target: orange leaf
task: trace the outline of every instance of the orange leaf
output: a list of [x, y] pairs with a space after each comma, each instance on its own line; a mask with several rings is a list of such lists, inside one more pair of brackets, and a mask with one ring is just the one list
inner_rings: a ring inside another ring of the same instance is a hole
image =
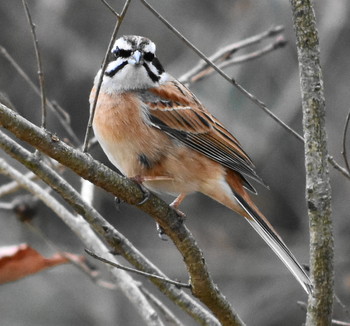
[[12, 282], [45, 269], [51, 267], [69, 262], [67, 258], [58, 253], [54, 255], [50, 258], [46, 258], [26, 244], [21, 244], [12, 246], [0, 247], [0, 284]]

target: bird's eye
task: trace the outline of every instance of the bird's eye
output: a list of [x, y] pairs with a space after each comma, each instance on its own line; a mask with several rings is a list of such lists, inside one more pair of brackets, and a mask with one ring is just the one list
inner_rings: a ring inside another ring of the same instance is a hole
[[130, 56], [132, 52], [131, 50], [128, 50], [117, 48], [113, 51], [114, 56], [117, 57], [121, 57], [126, 58]]
[[148, 61], [152, 61], [153, 60], [155, 55], [153, 54], [155, 53], [149, 52], [145, 52], [143, 56], [144, 60]]

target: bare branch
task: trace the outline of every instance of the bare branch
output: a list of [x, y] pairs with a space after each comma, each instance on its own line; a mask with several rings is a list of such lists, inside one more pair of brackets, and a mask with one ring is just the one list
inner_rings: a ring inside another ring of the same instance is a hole
[[88, 249], [84, 250], [91, 256], [100, 261], [120, 269], [131, 272], [150, 278], [155, 278], [155, 279], [163, 281], [167, 283], [172, 284], [180, 288], [191, 288], [191, 285], [187, 283], [184, 283], [172, 280], [162, 276], [156, 275], [131, 268], [109, 261], [109, 260], [97, 255], [97, 254]]
[[105, 0], [100, 0], [114, 15], [118, 18], [120, 18], [120, 16], [109, 3]]
[[[243, 94], [259, 107], [281, 126], [291, 134], [299, 141], [304, 142], [303, 137], [285, 123], [279, 118], [261, 101], [242, 87], [236, 80], [230, 77], [225, 73], [214, 63], [199, 50], [173, 26], [161, 15], [145, 0], [140, 0], [147, 8], [177, 36], [211, 67], [234, 86]], [[329, 156], [328, 159], [329, 163], [337, 170], [350, 180], [350, 173], [341, 167], [333, 158]]]
[[35, 52], [37, 62], [39, 83], [40, 87], [41, 97], [41, 101], [42, 119], [41, 126], [46, 129], [46, 97], [45, 84], [43, 71], [40, 51], [39, 48], [39, 44], [36, 33], [36, 27], [32, 20], [28, 5], [26, 1], [27, 0], [22, 0], [22, 1], [25, 11], [31, 30]]
[[[13, 181], [10, 182], [1, 186], [0, 189], [0, 197], [2, 197], [8, 195], [17, 191], [21, 188], [18, 184], [17, 182]], [[31, 180], [36, 179], [37, 177], [34, 173], [30, 172], [29, 172], [23, 176]]]
[[331, 207], [331, 188], [328, 169], [327, 138], [325, 127], [325, 102], [322, 73], [320, 62], [319, 42], [315, 16], [312, 1], [308, 0], [304, 1], [291, 0], [293, 22], [296, 38], [302, 99], [303, 119], [303, 125], [305, 144], [306, 194], [310, 229], [310, 275], [314, 288], [313, 295], [309, 295], [306, 326], [317, 325], [329, 325], [331, 321], [334, 292], [334, 267], [333, 263], [334, 249]]
[[[52, 141], [51, 136], [46, 132], [27, 121], [9, 109], [3, 110], [4, 106], [0, 104], [0, 122], [4, 127], [12, 125], [20, 133], [16, 136], [28, 136], [27, 140], [35, 146], [41, 144], [48, 150], [52, 150], [50, 156], [54, 156], [61, 162], [65, 161], [76, 173], [124, 200], [130, 204], [136, 205], [143, 198], [143, 194], [138, 185], [112, 171], [100, 163], [94, 160], [88, 155], [73, 149], [58, 140]], [[0, 146], [9, 154], [36, 173], [39, 177], [61, 195], [65, 201], [87, 220], [95, 231], [100, 234], [113, 249], [124, 257], [138, 269], [154, 274], [163, 275], [163, 273], [134, 248], [129, 241], [106, 221], [91, 207], [83, 201], [77, 191], [73, 188], [55, 172], [38, 159], [31, 153], [22, 148], [4, 133], [0, 132]], [[188, 264], [192, 264], [190, 273], [195, 282], [204, 279], [204, 283], [208, 282], [214, 292], [214, 300], [217, 295], [212, 279], [208, 280], [204, 277], [209, 277], [205, 263], [202, 259], [202, 255], [192, 236], [182, 223], [178, 221], [176, 213], [164, 202], [152, 194], [148, 202], [138, 207], [155, 218], [173, 239]], [[172, 285], [153, 279], [154, 284], [173, 301], [202, 324], [219, 325], [215, 319], [195, 301], [181, 290]], [[6, 121], [6, 115], [13, 122], [8, 125]], [[12, 118], [7, 115], [13, 112]]]
[[[279, 37], [272, 43], [259, 50], [240, 56], [233, 57], [232, 59], [229, 55], [218, 64], [219, 69], [223, 69], [233, 65], [240, 64], [247, 61], [254, 60], [275, 50], [279, 48], [284, 47], [286, 43], [285, 39], [283, 37]], [[214, 72], [213, 68], [207, 66], [202, 69], [198, 71], [194, 71], [195, 74], [191, 74], [187, 73], [185, 75], [186, 79], [180, 78], [179, 80], [187, 86], [192, 83], [197, 82], [201, 80], [206, 77], [208, 77]]]
[[[49, 99], [46, 99], [46, 103], [49, 109], [54, 113], [58, 120], [71, 138], [75, 145], [79, 145], [80, 141], [71, 127], [70, 122], [70, 115], [54, 101], [49, 101]], [[26, 73], [19, 65], [16, 61], [8, 52], [4, 47], [0, 46], [0, 53], [12, 66], [17, 72], [24, 80], [34, 91], [37, 95], [41, 96], [40, 90], [33, 82]]]
[[[283, 31], [283, 26], [275, 26], [264, 32], [254, 36], [248, 38], [238, 42], [233, 43], [222, 48], [218, 50], [213, 54], [208, 58], [213, 62], [220, 62], [229, 61], [232, 57], [233, 54], [242, 49], [260, 42], [265, 39], [277, 35]], [[185, 84], [187, 84], [191, 82], [195, 76], [199, 74], [203, 71], [210, 67], [210, 66], [206, 61], [200, 60], [196, 66], [186, 73], [179, 78], [179, 81]], [[209, 70], [213, 73], [213, 67]], [[222, 69], [222, 68], [219, 64], [219, 68]]]
[[146, 289], [147, 288], [142, 287], [141, 289], [142, 291], [145, 295], [159, 310], [164, 316], [165, 317], [165, 321], [169, 323], [169, 325], [180, 326], [184, 326], [180, 320], [165, 306], [161, 300], [160, 300]]
[[[24, 188], [39, 198], [61, 218], [75, 233], [84, 243], [84, 244], [94, 248], [97, 252], [109, 252], [104, 245], [92, 231], [87, 223], [83, 219], [73, 215], [69, 212], [53, 197], [45, 190], [30, 180], [23, 177], [21, 173], [9, 165], [2, 159], [0, 159], [0, 173], [4, 174], [15, 180]], [[164, 325], [159, 319], [157, 314], [148, 302], [148, 301], [141, 292], [135, 281], [126, 273], [120, 270], [112, 269], [111, 271], [116, 278], [119, 286], [135, 306], [147, 325], [156, 326]], [[109, 254], [109, 259], [116, 260], [113, 256]]]
[[117, 16], [117, 21], [112, 34], [107, 50], [105, 54], [101, 69], [101, 74], [100, 74], [93, 103], [90, 110], [90, 114], [86, 130], [83, 146], [83, 152], [87, 152], [88, 146], [92, 124], [96, 108], [96, 106], [101, 86], [105, 71], [107, 67], [107, 59], [110, 52], [112, 48], [118, 32], [121, 25], [127, 12], [127, 10], [130, 4], [131, 0], [126, 0], [123, 8], [121, 14]]
[[147, 2], [144, 0], [140, 0], [145, 6], [177, 36], [188, 46], [200, 57], [220, 75], [226, 80], [234, 86], [244, 95], [248, 98], [259, 107], [265, 111], [268, 115], [300, 141], [303, 140], [301, 136], [281, 120], [273, 113], [269, 110], [267, 106], [260, 100], [241, 86], [235, 79], [230, 77], [223, 71], [197, 48], [186, 38], [173, 26], [161, 15]]

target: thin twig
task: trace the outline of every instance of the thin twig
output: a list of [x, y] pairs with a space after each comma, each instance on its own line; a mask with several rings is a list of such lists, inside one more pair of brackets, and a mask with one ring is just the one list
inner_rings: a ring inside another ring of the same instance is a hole
[[144, 287], [140, 287], [141, 290], [144, 294], [158, 309], [164, 316], [165, 320], [167, 323], [167, 325], [182, 326], [184, 326], [182, 322], [173, 314], [171, 310], [166, 307], [165, 304], [149, 291]]
[[[48, 108], [54, 113], [58, 120], [71, 138], [75, 145], [79, 145], [80, 141], [71, 127], [70, 122], [70, 115], [54, 101], [51, 102], [50, 100], [46, 98], [46, 103]], [[37, 87], [26, 73], [16, 61], [8, 52], [3, 46], [0, 46], [0, 53], [12, 66], [17, 72], [24, 80], [33, 90], [37, 95], [41, 96], [40, 89]]]
[[332, 320], [332, 324], [334, 325], [349, 326], [350, 326], [350, 323], [349, 322], [345, 322], [333, 319]]
[[109, 3], [105, 0], [99, 0], [116, 16], [118, 19], [120, 16]]
[[347, 171], [350, 172], [350, 168], [348, 159], [347, 155], [346, 144], [347, 133], [349, 125], [350, 117], [350, 111], [347, 116], [344, 128], [343, 138], [342, 145], [342, 153], [344, 160]]
[[131, 0], [126, 0], [123, 8], [121, 14], [117, 16], [117, 21], [113, 32], [106, 52], [104, 58], [101, 69], [101, 71], [96, 89], [96, 91], [92, 106], [90, 112], [90, 114], [86, 130], [83, 146], [83, 152], [86, 152], [88, 148], [88, 144], [90, 136], [91, 129], [96, 107], [97, 102], [101, 86], [105, 71], [107, 67], [107, 59], [112, 48], [118, 32], [121, 25], [127, 12]]
[[44, 234], [41, 229], [29, 222], [24, 223], [28, 229], [44, 241], [50, 248], [64, 257], [73, 265], [84, 274], [88, 276], [90, 280], [91, 280], [100, 287], [105, 288], [110, 290], [114, 290], [118, 288], [117, 285], [104, 280], [99, 277], [99, 272], [92, 268], [88, 265], [84, 256], [79, 256], [69, 253], [63, 251]]
[[7, 210], [13, 210], [14, 206], [14, 203], [12, 202], [0, 202], [0, 209]]
[[341, 307], [348, 318], [350, 317], [350, 313], [349, 309], [341, 300], [336, 293], [334, 296], [335, 302], [337, 302], [340, 307]]
[[[0, 173], [10, 177], [15, 180], [24, 188], [41, 200], [61, 218], [82, 241], [85, 246], [93, 247], [93, 249], [99, 252], [108, 252], [108, 250], [101, 240], [97, 237], [88, 224], [79, 216], [75, 216], [72, 214], [48, 192], [35, 183], [23, 177], [22, 173], [10, 166], [5, 160], [0, 158]], [[137, 283], [130, 275], [121, 270], [111, 269], [111, 271], [115, 277], [119, 286], [128, 297], [145, 321], [145, 325], [160, 326], [164, 324], [160, 321], [156, 312], [140, 290]], [[31, 156], [34, 162], [37, 158], [29, 152], [26, 154]], [[42, 166], [46, 165], [39, 160], [36, 161]], [[134, 294], [131, 296], [129, 295], [130, 291]], [[111, 254], [110, 259], [115, 259]], [[18, 144], [17, 149], [21, 148]]]
[[[273, 42], [269, 44], [263, 48], [259, 50], [242, 55], [231, 58], [229, 56], [217, 65], [221, 69], [223, 69], [233, 65], [240, 64], [247, 61], [254, 60], [284, 46], [285, 46], [286, 42], [284, 38], [280, 37]], [[192, 83], [197, 82], [202, 79], [210, 76], [214, 72], [213, 68], [209, 67], [205, 67], [205, 69], [199, 71], [194, 75], [185, 74], [188, 76], [186, 80], [181, 79], [184, 77], [182, 77], [178, 80], [183, 83], [187, 86]]]
[[[12, 181], [8, 183], [1, 186], [0, 189], [0, 197], [2, 197], [6, 195], [8, 195], [17, 191], [21, 188], [16, 181]], [[31, 180], [39, 178], [34, 174], [35, 173], [29, 172], [24, 175], [25, 177], [30, 179]]]
[[[17, 160], [33, 171], [45, 182], [58, 192], [67, 203], [89, 222], [91, 226], [86, 229], [78, 226], [77, 234], [84, 239], [85, 247], [89, 247], [89, 232], [96, 232], [110, 245], [113, 250], [119, 253], [138, 269], [143, 269], [154, 274], [164, 275], [161, 271], [145, 257], [119, 232], [114, 228], [92, 207], [86, 204], [77, 191], [69, 184], [55, 171], [22, 147], [0, 130], [0, 147]], [[120, 197], [130, 204], [138, 203], [143, 197], [141, 190], [127, 179], [123, 178], [100, 163], [93, 160], [90, 156], [72, 148], [59, 141], [53, 143], [50, 139], [48, 146], [51, 150], [60, 144], [65, 148], [55, 149], [54, 153], [61, 153], [64, 157], [68, 149], [68, 157], [74, 161], [75, 168], [71, 165], [74, 171], [79, 166], [87, 169], [88, 174], [76, 173], [81, 176], [104, 188], [115, 196]], [[191, 316], [203, 325], [219, 325], [218, 321], [204, 308], [196, 301], [182, 290], [170, 284], [165, 284], [154, 279], [153, 283], [166, 295]], [[43, 136], [46, 132], [16, 114], [17, 118], [31, 126], [38, 134], [30, 132], [15, 118], [16, 129], [24, 135], [30, 135], [31, 140], [39, 139], [39, 145], [45, 143]], [[157, 205], [156, 211], [160, 214], [164, 212], [172, 213], [167, 204], [160, 200], [156, 199]], [[5, 120], [7, 111], [13, 117], [11, 110], [1, 111], [5, 107], [0, 104], [0, 121], [6, 128]], [[193, 248], [191, 243], [190, 256], [187, 250], [186, 260], [190, 261], [198, 256], [196, 252], [197, 247]], [[185, 230], [187, 242], [192, 242], [192, 237], [181, 223], [180, 227]], [[201, 272], [204, 261], [199, 260], [199, 268], [196, 264], [196, 272]], [[176, 223], [172, 218], [164, 227], [169, 224], [175, 227]], [[153, 194], [149, 201], [143, 206], [148, 205], [155, 199]], [[67, 221], [72, 223], [81, 219], [78, 215], [74, 221]], [[154, 217], [155, 214], [146, 209], [145, 211]], [[91, 248], [97, 252], [106, 252], [106, 250], [98, 250]], [[199, 276], [193, 275], [193, 279], [197, 280]], [[131, 201], [129, 196], [133, 196], [135, 200]], [[115, 189], [122, 187], [120, 192]], [[184, 234], [182, 229], [179, 233]], [[60, 157], [55, 158], [61, 161]], [[173, 217], [177, 220], [177, 215]]]
[[[260, 108], [264, 110], [268, 115], [296, 138], [300, 142], [304, 143], [303, 137], [293, 129], [285, 123], [273, 113], [268, 108], [265, 104], [250, 93], [246, 90], [234, 79], [230, 77], [225, 73], [199, 50], [173, 26], [161, 15], [145, 0], [140, 0], [161, 22], [178, 37], [194, 51], [199, 56], [209, 65], [225, 79], [228, 81]], [[334, 168], [342, 173], [346, 177], [350, 180], [350, 173], [343, 168], [330, 156], [328, 156], [328, 161]]]
[[[230, 44], [218, 50], [208, 58], [213, 62], [220, 61], [225, 61], [231, 58], [232, 55], [237, 51], [260, 42], [264, 39], [270, 37], [277, 35], [283, 31], [283, 26], [275, 26], [264, 32], [253, 36], [243, 40]], [[179, 80], [180, 82], [185, 83], [189, 81], [191, 77], [199, 73], [210, 66], [208, 64], [206, 61], [200, 60], [196, 66], [182, 76]]]
[[263, 102], [250, 93], [233, 78], [230, 77], [206, 56], [185, 37], [173, 26], [161, 15], [145, 0], [140, 0], [155, 16], [177, 36], [199, 56], [226, 80], [234, 86], [243, 94], [259, 107], [265, 111], [268, 115], [300, 141], [303, 141], [303, 139], [300, 135], [281, 120], [273, 113], [271, 112]]
[[36, 27], [32, 20], [28, 5], [26, 1], [27, 0], [22, 0], [22, 1], [25, 11], [31, 30], [37, 63], [39, 83], [40, 87], [41, 97], [41, 101], [42, 119], [41, 126], [42, 128], [46, 128], [46, 96], [45, 85], [43, 69], [42, 64], [41, 56], [39, 48], [39, 44], [36, 33]]
[[176, 286], [180, 288], [191, 288], [191, 284], [179, 282], [158, 275], [152, 274], [124, 266], [114, 262], [108, 260], [100, 256], [99, 256], [90, 250], [89, 249], [85, 249], [86, 252], [91, 256], [105, 263], [120, 269], [138, 274], [146, 277], [153, 278], [163, 281]]

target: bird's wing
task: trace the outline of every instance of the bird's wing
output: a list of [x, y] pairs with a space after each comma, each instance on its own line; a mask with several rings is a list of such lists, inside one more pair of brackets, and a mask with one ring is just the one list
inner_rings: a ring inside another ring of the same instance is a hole
[[[244, 151], [237, 140], [215, 117], [208, 112], [193, 94], [183, 85], [177, 81], [173, 80], [159, 87], [140, 92], [140, 97], [150, 121], [153, 126], [162, 130], [191, 148], [197, 151], [228, 168], [233, 170], [245, 176], [251, 177], [260, 183], [264, 184], [262, 180], [256, 173], [252, 161]], [[250, 190], [254, 192], [256, 191], [245, 179], [245, 186]]]

